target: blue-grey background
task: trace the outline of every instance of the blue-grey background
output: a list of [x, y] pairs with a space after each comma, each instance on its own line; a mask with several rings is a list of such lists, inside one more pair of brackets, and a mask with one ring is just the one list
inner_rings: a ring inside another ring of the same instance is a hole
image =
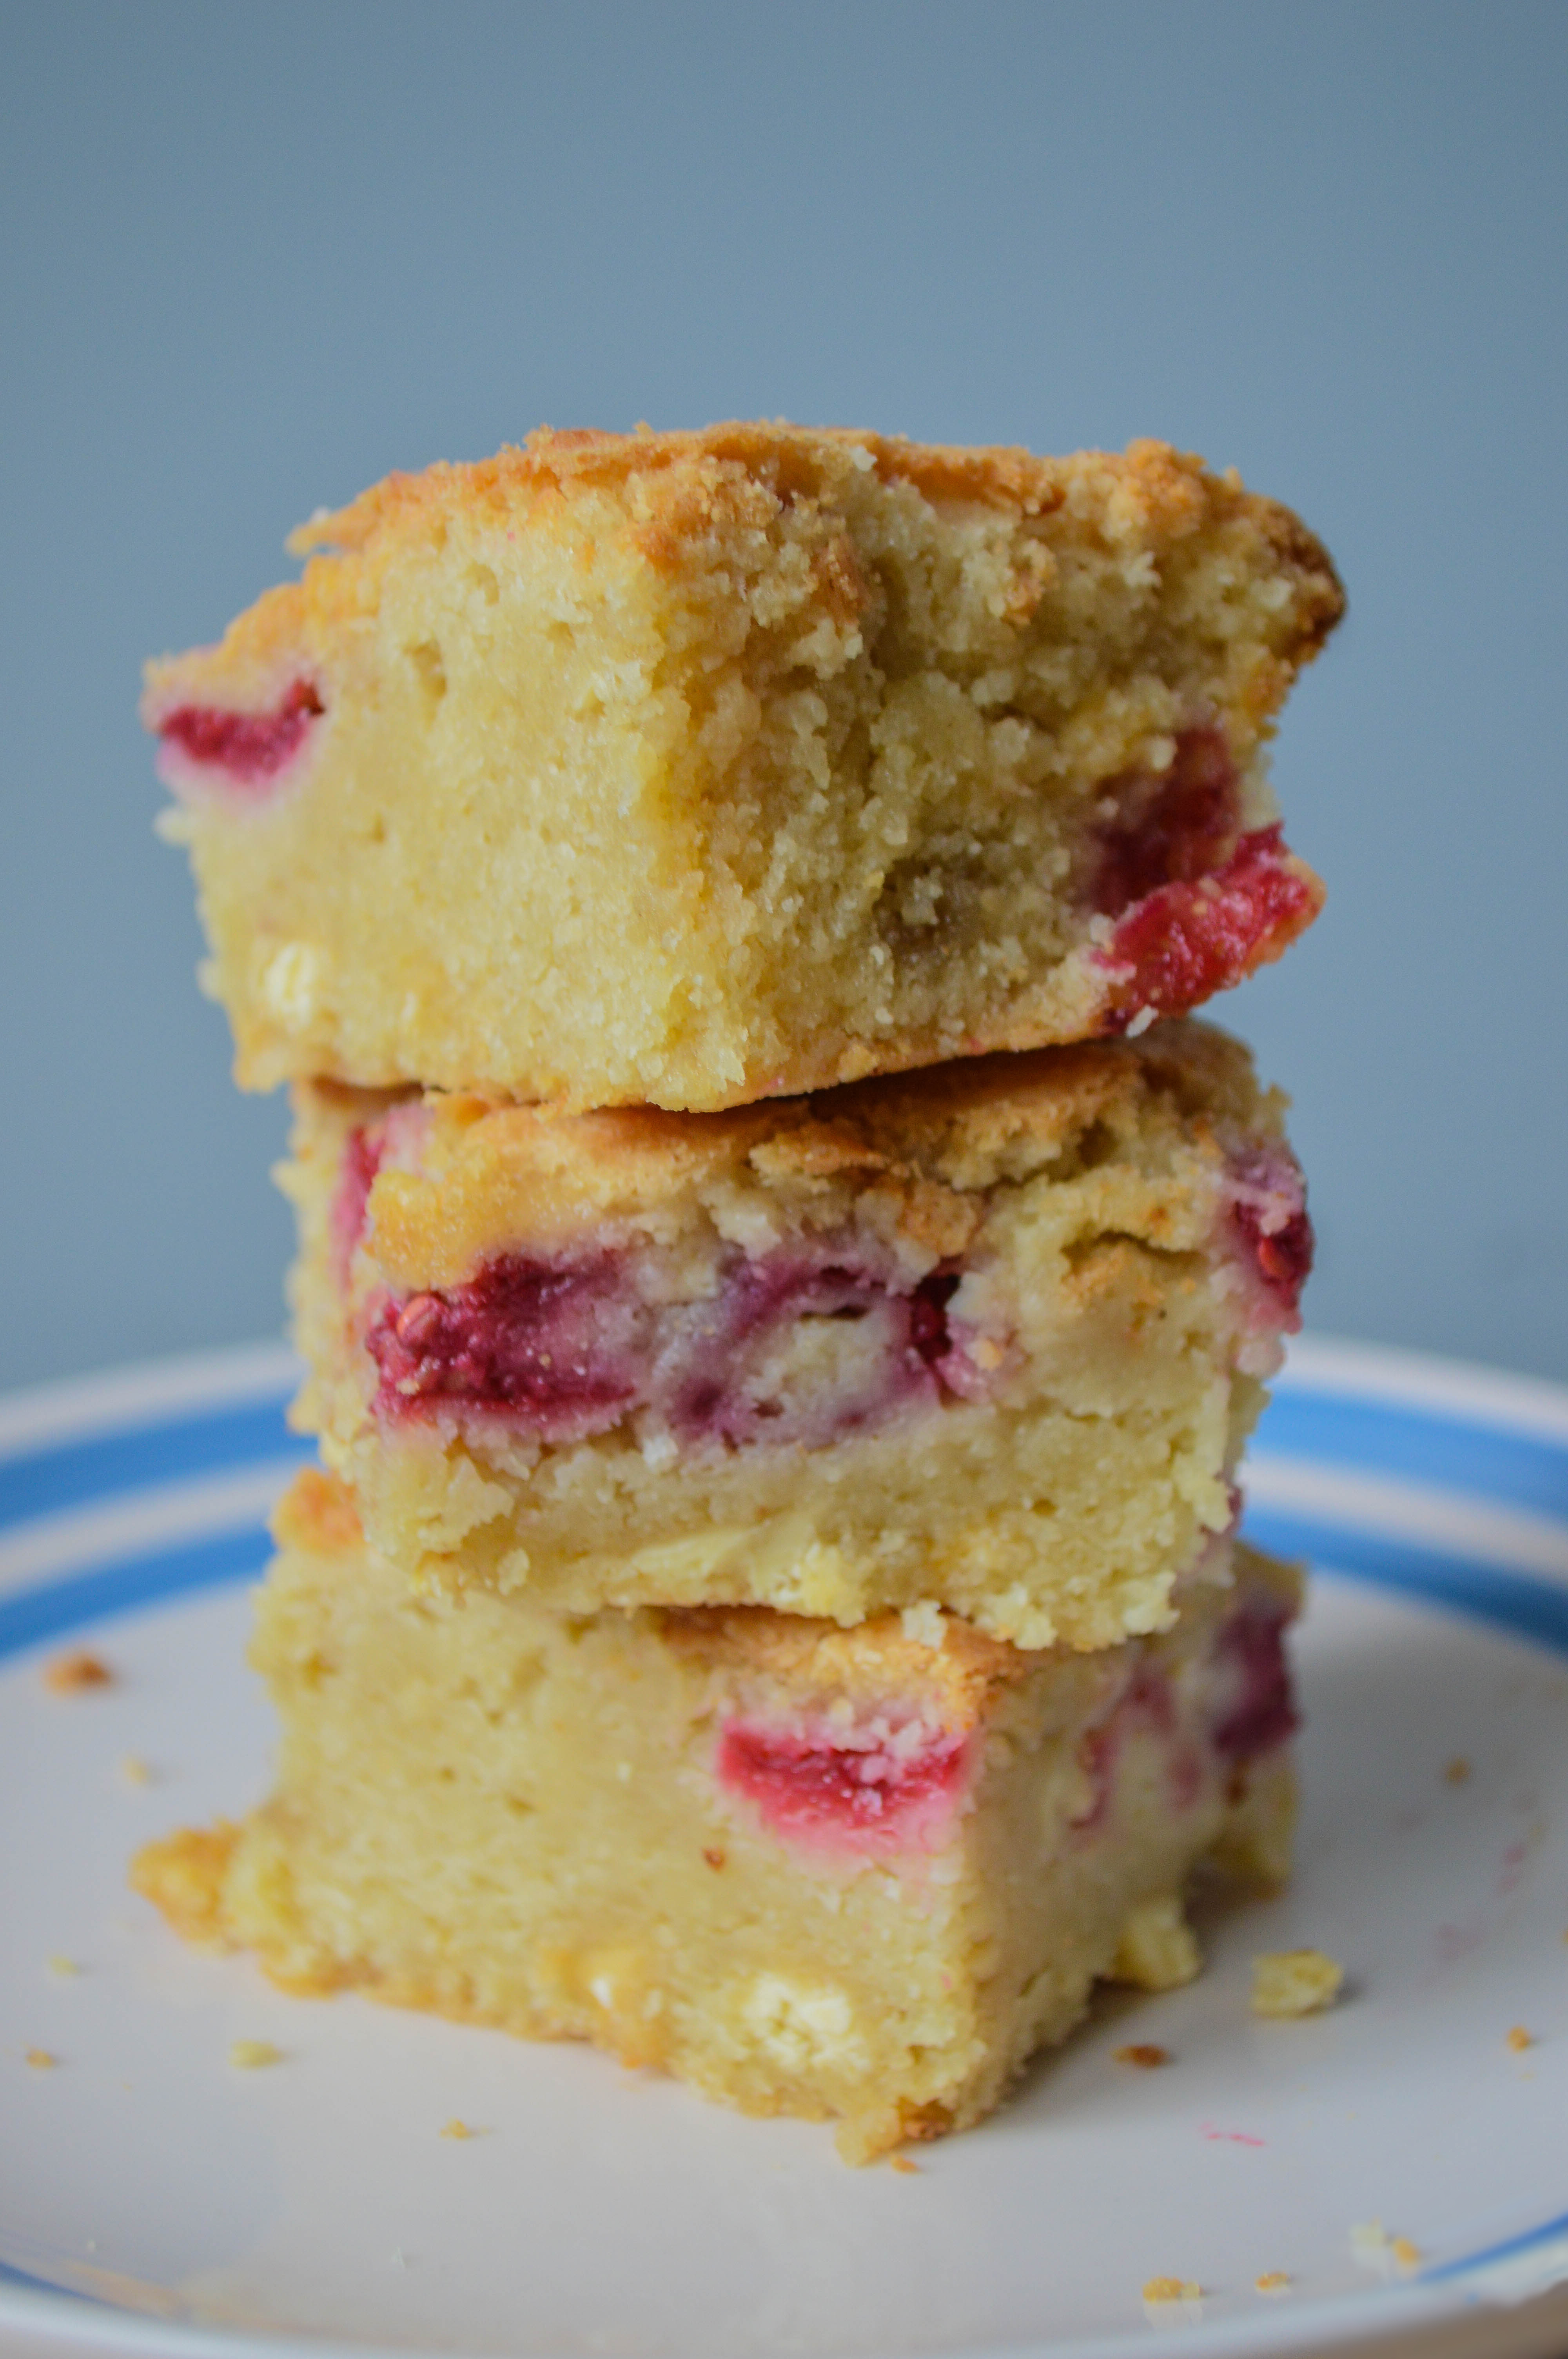
[[1568, 876], [1564, 670], [1568, 10], [1559, 4], [1041, 5], [930, 0], [532, 5], [522, 0], [267, 0], [267, 5], [39, 0], [0, 6], [0, 1384], [276, 1332], [288, 1230], [265, 1173], [283, 1139], [282, 1106], [232, 1092], [222, 1020], [193, 989], [199, 942], [184, 863], [150, 835], [158, 795], [134, 715], [140, 658], [207, 638], [286, 567], [285, 530], [390, 468], [483, 454], [536, 424], [678, 425], [759, 413], [1054, 450], [1160, 433], [1296, 505], [1336, 554], [1352, 615], [1289, 710], [1275, 769], [1293, 842], [1329, 879], [1329, 911], [1288, 962], [1219, 1006], [1292, 1092], [1322, 1241], [1313, 1325], [1568, 1377], [1563, 903]]

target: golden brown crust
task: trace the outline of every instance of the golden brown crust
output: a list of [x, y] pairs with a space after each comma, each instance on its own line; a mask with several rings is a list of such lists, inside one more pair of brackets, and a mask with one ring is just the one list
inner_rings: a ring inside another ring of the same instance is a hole
[[[784, 423], [732, 421], [699, 430], [623, 433], [542, 428], [481, 462], [439, 463], [419, 473], [394, 473], [338, 512], [320, 512], [289, 537], [292, 552], [368, 550], [384, 535], [419, 536], [456, 508], [486, 512], [511, 524], [523, 516], [549, 530], [574, 495], [591, 488], [636, 494], [639, 536], [651, 556], [733, 516], [751, 485], [783, 506], [827, 496], [861, 452], [883, 483], [907, 483], [932, 502], [974, 503], [1032, 519], [1054, 515], [1072, 504], [1099, 511], [1105, 531], [1120, 539], [1181, 540], [1214, 520], [1242, 515], [1257, 524], [1285, 563], [1314, 581], [1314, 610], [1306, 635], [1318, 644], [1343, 612], [1343, 592], [1323, 546], [1287, 507], [1244, 489], [1233, 470], [1217, 477], [1198, 459], [1155, 439], [1136, 439], [1122, 454], [1090, 450], [1063, 457], [1039, 456], [1017, 446], [934, 446], [858, 429], [802, 428]], [[863, 606], [867, 593], [856, 574], [838, 576], [831, 560], [827, 571], [849, 614]]]
[[[774, 1100], [712, 1114], [677, 1114], [645, 1107], [579, 1114], [431, 1093], [426, 1102], [433, 1125], [423, 1174], [390, 1169], [376, 1178], [371, 1198], [378, 1262], [390, 1274], [419, 1272], [417, 1283], [456, 1282], [500, 1229], [640, 1214], [746, 1167], [770, 1189], [847, 1180], [892, 1200], [902, 1229], [939, 1256], [963, 1253], [980, 1216], [974, 1193], [1065, 1158], [1101, 1124], [1129, 1129], [1164, 1099], [1200, 1138], [1219, 1130], [1269, 1135], [1278, 1129], [1278, 1101], [1260, 1093], [1245, 1049], [1200, 1022], [1175, 1021], [1137, 1038], [950, 1062], [907, 1076], [885, 1076], [811, 1097]], [[356, 1101], [335, 1090], [321, 1103], [351, 1121]], [[358, 1101], [362, 1121], [394, 1100]], [[301, 1096], [302, 1138], [308, 1132], [309, 1084]]]
[[296, 1548], [322, 1556], [349, 1555], [363, 1544], [358, 1511], [348, 1487], [332, 1475], [311, 1466], [301, 1471], [285, 1492], [274, 1512], [271, 1527], [274, 1537], [281, 1548]]
[[[406, 547], [441, 541], [454, 517], [568, 542], [583, 529], [573, 511], [594, 493], [619, 501], [628, 547], [658, 571], [678, 571], [715, 539], [765, 528], [781, 511], [806, 499], [833, 506], [836, 485], [870, 467], [882, 483], [904, 483], [933, 503], [968, 503], [1014, 516], [1022, 525], [1061, 518], [1064, 529], [1138, 553], [1169, 548], [1208, 527], [1244, 523], [1294, 580], [1291, 623], [1252, 690], [1261, 716], [1282, 701], [1294, 670], [1314, 655], [1344, 612], [1344, 593], [1326, 550], [1291, 511], [1157, 440], [1134, 440], [1123, 454], [1090, 451], [1062, 457], [1037, 456], [1021, 448], [929, 446], [860, 430], [733, 421], [696, 431], [614, 433], [544, 428], [481, 462], [438, 462], [419, 473], [393, 473], [338, 512], [321, 510], [288, 538], [291, 553], [312, 556], [301, 582], [273, 588], [229, 627], [219, 652], [263, 698], [276, 677], [276, 661], [306, 630], [325, 639], [355, 624], [373, 603], [379, 571]], [[823, 609], [844, 624], [870, 612], [878, 601], [848, 538], [836, 534], [818, 548], [813, 568]], [[1012, 625], [1026, 623], [1055, 573], [1049, 547], [1033, 538], [1003, 611]], [[149, 711], [159, 703], [168, 664], [149, 667]], [[175, 661], [205, 669], [210, 650]]]
[[937, 1703], [944, 1724], [958, 1730], [975, 1726], [996, 1691], [1039, 1668], [1043, 1655], [1027, 1656], [949, 1614], [941, 1614], [939, 1639], [913, 1636], [899, 1614], [880, 1614], [851, 1628], [760, 1606], [715, 1606], [662, 1610], [655, 1618], [666, 1644], [728, 1675], [770, 1678], [794, 1691], [824, 1691], [855, 1700], [903, 1691]]

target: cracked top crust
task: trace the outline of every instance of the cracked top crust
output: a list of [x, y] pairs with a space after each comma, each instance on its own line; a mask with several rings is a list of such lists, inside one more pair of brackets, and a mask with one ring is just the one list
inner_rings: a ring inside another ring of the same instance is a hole
[[271, 681], [276, 658], [305, 637], [351, 633], [375, 606], [382, 571], [421, 545], [440, 548], [455, 527], [568, 543], [585, 571], [604, 564], [595, 536], [608, 532], [629, 556], [666, 577], [708, 569], [727, 551], [753, 559], [783, 514], [804, 506], [818, 512], [811, 563], [798, 589], [835, 634], [877, 620], [886, 597], [857, 548], [851, 511], [865, 506], [868, 486], [907, 485], [935, 506], [971, 505], [1004, 515], [1015, 527], [1006, 560], [979, 589], [993, 621], [1011, 633], [1028, 626], [1057, 580], [1057, 551], [1096, 541], [1135, 567], [1202, 535], [1224, 534], [1245, 566], [1277, 578], [1281, 587], [1267, 674], [1258, 681], [1259, 718], [1281, 701], [1292, 672], [1315, 653], [1344, 611], [1344, 595], [1327, 552], [1291, 510], [1156, 439], [1135, 440], [1124, 453], [1092, 451], [1046, 458], [1018, 448], [928, 445], [860, 430], [736, 421], [697, 431], [615, 433], [542, 428], [487, 460], [391, 473], [339, 511], [322, 509], [289, 537], [290, 553], [311, 558], [301, 581], [273, 589], [231, 625], [221, 646], [149, 666], [149, 704], [156, 709], [222, 658], [224, 669]]
[[568, 1235], [626, 1217], [654, 1222], [743, 1189], [797, 1202], [819, 1195], [823, 1219], [871, 1190], [900, 1230], [934, 1256], [962, 1253], [979, 1222], [985, 1192], [1031, 1178], [1058, 1161], [1093, 1165], [1108, 1205], [1181, 1250], [1203, 1240], [1228, 1157], [1282, 1135], [1283, 1096], [1260, 1089], [1246, 1048], [1213, 1027], [1184, 1019], [1134, 1038], [967, 1060], [801, 1098], [692, 1116], [638, 1107], [576, 1115], [431, 1093], [420, 1103], [310, 1085], [297, 1148], [308, 1154], [315, 1109], [348, 1132], [401, 1104], [416, 1110], [412, 1169], [383, 1166], [369, 1192], [379, 1266], [413, 1284], [453, 1283], [520, 1234]]

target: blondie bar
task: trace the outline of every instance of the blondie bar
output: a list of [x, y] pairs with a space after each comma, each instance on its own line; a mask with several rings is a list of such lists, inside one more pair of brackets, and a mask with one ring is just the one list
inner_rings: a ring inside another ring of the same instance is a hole
[[1174, 1582], [1233, 1520], [1232, 1476], [1311, 1260], [1311, 1231], [1277, 1096], [1260, 1091], [1241, 1046], [1188, 1019], [1127, 1039], [979, 1060], [716, 1114], [622, 1110], [572, 1116], [442, 1094], [387, 1097], [303, 1084], [287, 1186], [300, 1212], [304, 1248], [293, 1279], [297, 1336], [312, 1374], [297, 1413], [359, 1495], [372, 1541], [418, 1583], [514, 1592], [574, 1614], [603, 1605], [755, 1603], [841, 1621], [929, 1602], [1021, 1646], [1102, 1647], [1169, 1620]]
[[763, 424], [687, 434], [540, 433], [489, 462], [393, 477], [296, 537], [311, 561], [234, 623], [220, 646], [151, 665], [144, 710], [177, 799], [167, 832], [190, 847], [212, 951], [207, 980], [232, 1016], [243, 1083], [319, 1076], [374, 1087], [415, 1083], [566, 1105], [716, 1108], [984, 1050], [1080, 1039], [1189, 1008], [1281, 951], [1317, 912], [1319, 883], [1283, 846], [1263, 760], [1273, 715], [1344, 603], [1325, 553], [1288, 511], [1156, 442], [1057, 460]]
[[850, 2159], [971, 2124], [991, 2107], [1035, 2049], [1069, 2032], [1100, 1975], [1160, 1988], [1187, 1980], [1199, 1963], [1180, 1897], [1201, 1857], [1273, 1881], [1289, 1864], [1292, 1706], [1281, 1636], [1296, 1603], [1294, 1578], [1238, 1544], [1226, 1584], [1197, 1588], [1169, 1634], [1095, 1655], [1022, 1654], [931, 1608], [848, 1630], [753, 1608], [559, 1616], [518, 1597], [423, 1598], [362, 1546], [349, 1494], [315, 1473], [299, 1478], [278, 1522], [283, 1551], [260, 1595], [254, 1654], [283, 1718], [276, 1793], [243, 1823], [173, 1835], [139, 1854], [134, 1880], [190, 1939], [254, 1950], [276, 1981], [307, 1994], [344, 1987], [529, 2037], [587, 2038], [750, 2111], [837, 2118]]

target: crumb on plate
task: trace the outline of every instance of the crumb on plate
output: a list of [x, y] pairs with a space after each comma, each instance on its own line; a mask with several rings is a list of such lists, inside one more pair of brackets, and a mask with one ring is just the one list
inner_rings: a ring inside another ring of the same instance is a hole
[[1157, 2304], [1198, 2301], [1202, 2297], [1202, 2286], [1195, 2281], [1180, 2279], [1173, 2277], [1154, 2277], [1144, 2282], [1141, 2296], [1146, 2304]]
[[55, 2054], [37, 2047], [27, 2049], [25, 2060], [29, 2066], [38, 2070], [49, 2070], [57, 2066], [59, 2060]]
[[1523, 2025], [1514, 2025], [1506, 2035], [1506, 2046], [1514, 2052], [1521, 2052], [1532, 2047], [1535, 2043], [1534, 2036]]
[[281, 2061], [281, 2052], [273, 2043], [264, 2040], [240, 2039], [232, 2043], [228, 2052], [228, 2061], [236, 2069], [249, 2071], [266, 2067]]
[[99, 1658], [83, 1649], [76, 1649], [54, 1658], [45, 1665], [42, 1674], [44, 1685], [50, 1693], [64, 1695], [83, 1692], [114, 1683], [114, 1674]]
[[1472, 1775], [1472, 1766], [1468, 1759], [1462, 1756], [1456, 1756], [1448, 1760], [1444, 1772], [1444, 1778], [1449, 1784], [1456, 1786], [1465, 1783]]
[[119, 1766], [119, 1774], [125, 1783], [134, 1787], [146, 1787], [153, 1783], [153, 1771], [145, 1757], [135, 1754], [129, 1754], [122, 1757]]
[[1173, 2060], [1169, 2051], [1162, 2046], [1152, 2043], [1133, 2043], [1118, 2048], [1114, 2052], [1112, 2061], [1145, 2070], [1152, 2070], [1167, 2065]]
[[1277, 2269], [1261, 2273], [1254, 2279], [1254, 2288], [1258, 2293], [1268, 2296], [1276, 2296], [1290, 2292], [1292, 2281], [1289, 2272]]
[[1407, 2236], [1389, 2236], [1380, 2221], [1373, 2220], [1353, 2227], [1349, 2235], [1353, 2255], [1359, 2263], [1384, 2275], [1411, 2273], [1419, 2267], [1422, 2257], [1419, 2247]]
[[1344, 1982], [1344, 1968], [1319, 1950], [1304, 1949], [1261, 1955], [1255, 1959], [1251, 2010], [1260, 2017], [1280, 2019], [1295, 2018], [1325, 2010], [1335, 2003]]
[[79, 1964], [70, 1957], [58, 1953], [49, 1955], [47, 1961], [48, 1970], [56, 1976], [66, 1978], [78, 1976], [81, 1970]]
[[443, 2137], [457, 2140], [469, 2140], [476, 2135], [475, 2131], [460, 2118], [452, 2117], [444, 2125], [439, 2134]]
[[903, 2154], [895, 2154], [891, 2158], [890, 2168], [901, 2175], [919, 2175], [919, 2166]]

